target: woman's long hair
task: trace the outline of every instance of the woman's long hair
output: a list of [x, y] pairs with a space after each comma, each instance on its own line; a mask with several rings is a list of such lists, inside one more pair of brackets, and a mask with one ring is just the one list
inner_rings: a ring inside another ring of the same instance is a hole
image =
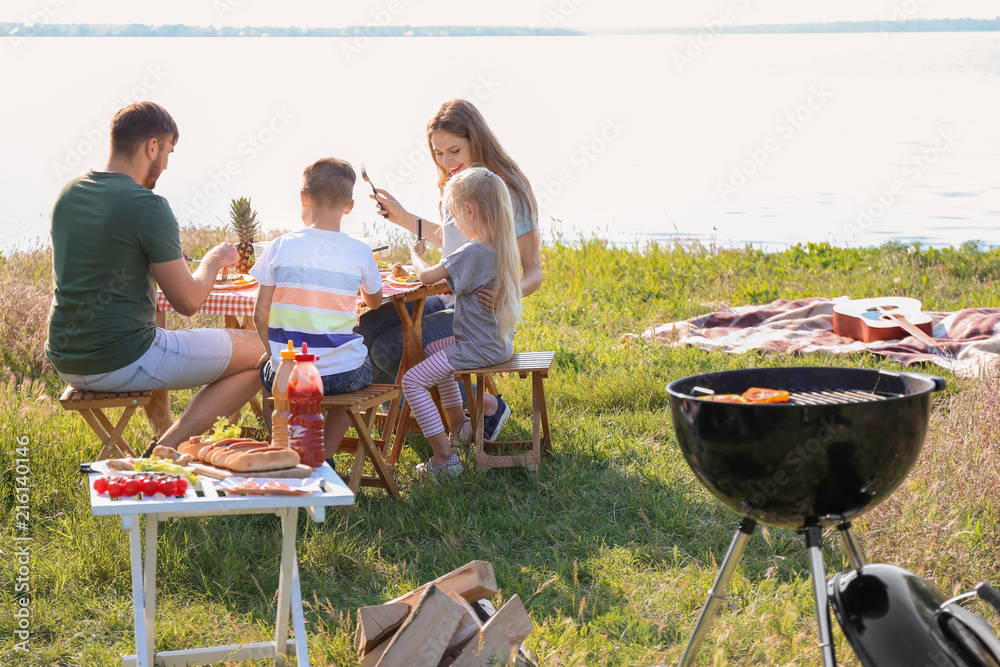
[[498, 175], [485, 168], [477, 167], [463, 170], [448, 181], [443, 194], [443, 202], [452, 210], [469, 203], [475, 208], [479, 239], [495, 249], [497, 260], [493, 290], [494, 300], [493, 317], [503, 339], [512, 333], [521, 317], [521, 261], [514, 230], [513, 205], [507, 186]]
[[469, 140], [474, 165], [485, 167], [502, 178], [526, 219], [530, 221], [533, 227], [537, 228], [537, 202], [528, 180], [512, 158], [507, 154], [479, 111], [472, 103], [462, 99], [456, 99], [444, 103], [427, 125], [427, 139], [432, 158], [439, 174], [438, 186], [442, 193], [451, 176], [436, 158], [430, 137], [434, 131], [444, 131]]

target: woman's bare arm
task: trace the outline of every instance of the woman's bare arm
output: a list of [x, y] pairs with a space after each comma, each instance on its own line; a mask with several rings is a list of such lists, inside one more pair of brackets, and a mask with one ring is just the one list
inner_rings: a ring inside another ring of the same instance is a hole
[[422, 221], [420, 232], [422, 237], [428, 240], [437, 247], [442, 247], [443, 241], [442, 224], [419, 217], [406, 211], [398, 201], [389, 193], [382, 189], [376, 189], [377, 195], [368, 195], [380, 205], [379, 214], [391, 222], [400, 226], [414, 234], [418, 234], [418, 219]]

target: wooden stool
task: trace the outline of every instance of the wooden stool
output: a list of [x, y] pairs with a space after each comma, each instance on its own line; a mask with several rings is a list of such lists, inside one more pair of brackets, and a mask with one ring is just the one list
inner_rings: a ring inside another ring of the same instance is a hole
[[[360, 486], [384, 488], [396, 499], [401, 497], [394, 479], [394, 466], [387, 464], [384, 458], [391, 433], [390, 424], [394, 424], [401, 396], [401, 388], [396, 385], [373, 384], [354, 392], [323, 397], [322, 404], [324, 414], [330, 410], [345, 408], [358, 437], [344, 437], [336, 451], [354, 453], [354, 461], [348, 484], [352, 491], [357, 492]], [[380, 405], [390, 400], [390, 408], [379, 439], [373, 438], [376, 413]], [[371, 461], [375, 468], [377, 476], [364, 476], [363, 470], [366, 459]]]
[[[554, 359], [554, 351], [546, 352], [516, 353], [508, 362], [487, 368], [455, 371], [454, 375], [456, 380], [464, 382], [473, 432], [478, 470], [487, 470], [491, 468], [522, 467], [537, 472], [543, 447], [546, 452], [551, 451], [551, 439], [543, 381], [548, 375]], [[487, 387], [492, 386], [492, 374], [517, 373], [522, 380], [530, 374], [532, 381], [532, 441], [502, 441], [490, 442], [484, 441], [484, 393]], [[491, 455], [501, 447], [524, 450], [524, 454], [504, 455]], [[472, 386], [473, 374], [479, 390], [474, 394]], [[474, 395], [476, 400], [468, 400]]]
[[[78, 410], [101, 440], [103, 447], [98, 460], [108, 459], [113, 456], [122, 457], [135, 455], [133, 450], [123, 438], [124, 431], [136, 408], [146, 405], [150, 402], [152, 391], [124, 392], [120, 393], [83, 391], [67, 386], [59, 400], [63, 408], [69, 411]], [[123, 407], [124, 409], [114, 425], [103, 409]]]

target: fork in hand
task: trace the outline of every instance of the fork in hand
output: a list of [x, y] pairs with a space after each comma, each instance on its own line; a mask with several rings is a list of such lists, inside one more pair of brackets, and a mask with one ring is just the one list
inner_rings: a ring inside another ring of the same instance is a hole
[[388, 214], [385, 212], [385, 208], [383, 204], [377, 200], [378, 193], [374, 185], [371, 181], [367, 174], [364, 162], [361, 162], [360, 166], [361, 168], [361, 173], [363, 180], [371, 186], [373, 193], [376, 197], [376, 201], [383, 217], [387, 217]]

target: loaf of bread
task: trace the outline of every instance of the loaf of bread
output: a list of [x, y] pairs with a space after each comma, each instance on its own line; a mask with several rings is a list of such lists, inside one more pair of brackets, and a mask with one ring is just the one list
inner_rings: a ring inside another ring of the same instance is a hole
[[300, 458], [298, 453], [288, 448], [271, 446], [235, 454], [226, 460], [226, 467], [237, 472], [259, 472], [291, 468], [299, 464]]

